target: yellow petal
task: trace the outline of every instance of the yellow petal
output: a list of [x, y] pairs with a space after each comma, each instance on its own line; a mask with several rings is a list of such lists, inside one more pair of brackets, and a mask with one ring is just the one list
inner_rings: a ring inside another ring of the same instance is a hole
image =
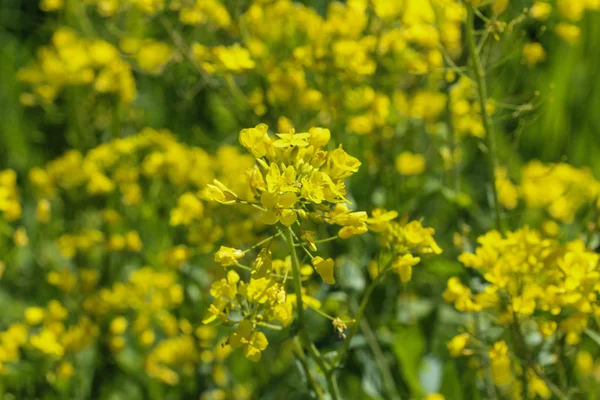
[[320, 257], [315, 257], [312, 262], [317, 272], [321, 277], [323, 281], [329, 284], [335, 284], [334, 271], [334, 261], [331, 257], [325, 260]]

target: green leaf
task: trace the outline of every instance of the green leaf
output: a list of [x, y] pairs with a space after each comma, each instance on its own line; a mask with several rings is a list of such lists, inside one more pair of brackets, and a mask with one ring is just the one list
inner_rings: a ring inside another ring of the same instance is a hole
[[600, 334], [588, 328], [587, 327], [584, 331], [594, 342], [600, 346]]
[[440, 393], [446, 397], [444, 398], [459, 400], [464, 398], [463, 388], [460, 383], [460, 378], [454, 361], [449, 361], [445, 363], [444, 368]]
[[433, 259], [427, 263], [427, 270], [432, 273], [441, 277], [448, 277], [455, 276], [463, 274], [467, 270], [458, 262], [441, 258], [437, 258]]
[[400, 329], [396, 334], [394, 339], [393, 350], [400, 365], [401, 369], [400, 371], [401, 375], [410, 389], [413, 397], [421, 397], [423, 394], [423, 390], [420, 384], [419, 375], [419, 367], [425, 346], [425, 342], [422, 334], [420, 330], [417, 326], [408, 326]]

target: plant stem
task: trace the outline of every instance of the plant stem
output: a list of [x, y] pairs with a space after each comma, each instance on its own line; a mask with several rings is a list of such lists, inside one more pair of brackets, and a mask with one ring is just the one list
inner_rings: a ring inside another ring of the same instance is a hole
[[528, 349], [520, 324], [518, 320], [515, 315], [515, 319], [512, 325], [512, 329], [515, 337], [515, 341], [518, 349], [525, 359], [525, 365], [523, 366], [523, 370], [521, 374], [522, 389], [523, 399], [528, 399], [529, 391], [529, 384], [527, 376], [528, 371], [532, 363], [531, 356]]
[[540, 371], [536, 369], [534, 369], [534, 371], [538, 377], [540, 377], [546, 384], [550, 390], [554, 395], [556, 397], [560, 400], [568, 400], [569, 396], [566, 394], [551, 381]]
[[114, 140], [120, 138], [122, 129], [121, 124], [121, 118], [120, 105], [118, 104], [117, 103], [113, 109], [112, 122], [112, 127], [111, 132], [113, 141]]
[[564, 348], [564, 337], [560, 339], [558, 345], [557, 371], [559, 379], [560, 391], [564, 391], [568, 390], [568, 381], [566, 372], [565, 367], [563, 362]]
[[373, 280], [367, 288], [364, 294], [360, 304], [359, 309], [355, 317], [355, 321], [349, 333], [342, 344], [342, 345], [338, 351], [337, 355], [333, 362], [333, 366], [338, 366], [343, 359], [345, 354], [348, 350], [351, 340], [358, 330], [362, 316], [363, 315], [370, 298], [375, 288], [379, 283], [380, 279], [383, 274], [381, 274]]
[[475, 43], [474, 32], [474, 8], [472, 4], [467, 4], [467, 19], [466, 30], [467, 42], [469, 53], [473, 66], [476, 87], [478, 92], [483, 127], [485, 132], [485, 142], [487, 149], [488, 178], [491, 182], [492, 188], [492, 197], [496, 228], [499, 232], [504, 232], [504, 226], [501, 207], [498, 198], [498, 192], [496, 184], [495, 172], [497, 167], [497, 152], [494, 134], [489, 114], [487, 108], [487, 90], [484, 72]]
[[302, 295], [301, 278], [299, 264], [295, 248], [294, 240], [293, 240], [291, 228], [288, 227], [284, 232], [286, 242], [290, 253], [292, 265], [292, 272], [294, 288], [294, 291], [296, 295], [296, 302], [298, 318], [298, 324], [300, 332], [304, 332], [305, 324], [304, 309]]
[[371, 350], [375, 358], [376, 363], [381, 374], [383, 382], [390, 399], [402, 399], [398, 392], [395, 385], [393, 376], [389, 368], [389, 366], [384, 354], [379, 344], [376, 336], [365, 317], [360, 320], [360, 327], [365, 337], [365, 339]]
[[313, 376], [311, 371], [301, 344], [297, 337], [295, 338], [294, 343], [296, 346], [297, 357], [304, 370], [309, 388], [313, 389], [318, 399], [324, 399], [321, 389], [316, 382]]
[[452, 165], [452, 187], [456, 196], [460, 191], [460, 172], [457, 154], [458, 145], [457, 140], [456, 132], [454, 126], [452, 113], [451, 94], [448, 86], [447, 94], [446, 113], [446, 119], [449, 137], [451, 155]]
[[288, 227], [284, 232], [285, 239], [291, 256], [294, 291], [296, 296], [296, 305], [298, 318], [299, 338], [303, 345], [309, 352], [309, 353], [323, 372], [327, 381], [330, 394], [333, 400], [337, 400], [341, 399], [332, 369], [326, 363], [316, 347], [311, 340], [306, 329], [301, 281], [300, 268], [294, 242], [292, 228]]
[[[487, 393], [489, 400], [495, 400], [498, 398], [493, 381], [493, 379], [490, 362], [489, 355], [486, 351], [482, 355], [482, 363], [485, 371], [485, 375], [484, 379]], [[477, 313], [475, 317], [475, 330], [474, 335], [479, 341], [478, 334], [481, 331], [480, 327], [481, 325], [481, 314]], [[483, 338], [484, 342], [486, 340]]]

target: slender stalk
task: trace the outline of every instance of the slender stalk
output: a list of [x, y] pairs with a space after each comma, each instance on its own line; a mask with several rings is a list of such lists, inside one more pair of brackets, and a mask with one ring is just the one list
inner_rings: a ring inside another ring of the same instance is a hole
[[558, 347], [557, 370], [559, 381], [559, 386], [561, 391], [568, 391], [568, 380], [566, 370], [563, 362], [564, 350], [564, 337], [559, 339]]
[[306, 376], [307, 382], [309, 389], [313, 389], [318, 399], [324, 399], [323, 393], [315, 380], [311, 371], [301, 344], [297, 337], [295, 338], [294, 343], [296, 347], [296, 351], [297, 355], [296, 355], [303, 369]]
[[360, 328], [364, 335], [365, 339], [375, 358], [375, 361], [381, 374], [383, 382], [390, 399], [395, 399], [400, 400], [401, 397], [396, 388], [393, 376], [390, 370], [388, 363], [375, 335], [366, 318], [362, 318], [360, 321]]
[[348, 350], [351, 341], [353, 337], [357, 332], [360, 325], [360, 321], [363, 315], [367, 305], [373, 292], [375, 288], [379, 283], [380, 279], [383, 274], [381, 274], [370, 283], [365, 292], [362, 299], [357, 313], [355, 317], [355, 322], [352, 327], [349, 333], [342, 344], [342, 345], [338, 351], [337, 355], [333, 362], [333, 366], [338, 366], [344, 358], [345, 354]]
[[257, 322], [257, 325], [259, 325], [271, 330], [280, 331], [283, 329], [282, 327], [277, 325], [271, 324], [264, 322]]
[[256, 248], [260, 247], [264, 244], [268, 242], [281, 235], [281, 233], [279, 232], [266, 238], [257, 243], [242, 252], [245, 254], [255, 249]]
[[538, 377], [540, 377], [546, 384], [555, 397], [556, 397], [560, 400], [568, 400], [569, 396], [566, 394], [559, 388], [540, 371], [538, 369], [534, 369], [534, 371]]
[[460, 173], [458, 160], [457, 153], [458, 146], [455, 128], [454, 127], [452, 112], [452, 109], [450, 88], [448, 86], [447, 95], [448, 99], [446, 105], [446, 119], [448, 130], [450, 147], [452, 164], [452, 187], [456, 196], [460, 191]]
[[521, 372], [522, 392], [524, 399], [528, 399], [529, 391], [529, 384], [527, 376], [528, 371], [532, 363], [531, 356], [518, 320], [515, 315], [515, 319], [512, 325], [512, 329], [515, 337], [515, 341], [517, 345], [519, 350], [524, 357], [524, 362], [523, 371]]
[[298, 319], [298, 324], [300, 332], [304, 332], [305, 324], [304, 308], [302, 294], [301, 279], [299, 263], [295, 249], [291, 228], [284, 231], [285, 239], [290, 253], [292, 265], [292, 273], [293, 279], [294, 291], [296, 295], [296, 304]]
[[122, 129], [121, 124], [121, 119], [120, 104], [116, 104], [113, 109], [112, 123], [112, 127], [111, 132], [113, 141], [114, 140], [120, 138]]
[[318, 350], [311, 340], [306, 329], [302, 291], [300, 271], [300, 267], [296, 251], [291, 226], [284, 231], [284, 235], [291, 257], [293, 282], [294, 290], [296, 297], [296, 305], [298, 318], [299, 338], [303, 345], [309, 352], [311, 356], [325, 375], [331, 397], [335, 400], [341, 399], [332, 369], [328, 366]]
[[487, 149], [488, 178], [492, 186], [492, 197], [496, 228], [502, 233], [504, 229], [504, 225], [501, 208], [498, 199], [498, 192], [496, 184], [495, 172], [497, 167], [497, 152], [495, 138], [489, 114], [487, 108], [487, 102], [488, 98], [484, 72], [475, 43], [474, 30], [474, 6], [468, 2], [467, 7], [467, 16], [466, 33], [469, 56], [473, 65], [473, 69], [477, 91], [478, 91], [479, 103], [481, 111], [482, 122], [485, 133], [485, 142]]
[[[314, 241], [313, 243], [316, 244], [324, 243], [335, 240], [339, 239], [339, 236], [335, 236], [319, 240]], [[297, 247], [300, 247], [304, 244], [298, 243], [294, 245]]]
[[[488, 397], [489, 400], [496, 400], [498, 397], [493, 383], [493, 379], [490, 362], [489, 355], [487, 352], [484, 352], [481, 357], [483, 365], [485, 372], [485, 376], [484, 380]], [[481, 314], [477, 312], [476, 317], [475, 326], [475, 337], [477, 338], [478, 334], [481, 330], [480, 331], [481, 319]]]

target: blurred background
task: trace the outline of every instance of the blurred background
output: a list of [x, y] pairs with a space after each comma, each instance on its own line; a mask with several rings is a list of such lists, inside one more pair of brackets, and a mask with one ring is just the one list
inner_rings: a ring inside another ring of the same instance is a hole
[[[600, 81], [596, 77], [600, 62], [597, 52], [600, 41], [600, 15], [596, 12], [586, 12], [580, 24], [581, 29], [580, 44], [573, 45], [547, 32], [532, 28], [519, 30], [520, 40], [537, 39], [548, 49], [548, 60], [530, 69], [523, 66], [519, 46], [511, 46], [506, 54], [509, 61], [488, 70], [491, 96], [516, 106], [530, 104], [518, 113], [519, 118], [505, 118], [496, 121], [500, 135], [506, 137], [501, 142], [503, 147], [515, 146], [525, 159], [539, 159], [550, 162], [565, 160], [577, 166], [590, 166], [600, 175], [600, 160], [596, 156], [600, 148], [599, 132], [600, 120]], [[0, 6], [0, 114], [0, 167], [10, 167], [22, 171], [60, 154], [70, 147], [89, 148], [103, 139], [94, 133], [82, 131], [75, 134], [67, 122], [76, 116], [66, 114], [65, 109], [60, 105], [51, 110], [24, 108], [19, 101], [19, 96], [27, 87], [16, 79], [17, 71], [33, 61], [39, 48], [48, 44], [51, 34], [63, 21], [54, 15], [41, 11], [37, 0], [3, 0]], [[182, 84], [189, 78], [184, 70], [169, 70], [166, 74], [156, 77], [137, 76], [138, 95], [134, 103], [143, 115], [137, 119], [137, 126], [127, 127], [131, 132], [144, 126], [170, 129], [186, 142], [210, 147], [219, 142], [215, 138], [235, 136], [241, 127], [251, 126], [255, 121], [241, 121], [210, 87], [202, 88], [182, 101]], [[301, 1], [323, 12], [329, 1]], [[531, 5], [526, 1], [512, 0], [511, 10], [518, 10]], [[149, 34], [162, 29], [157, 22], [156, 26], [136, 27]], [[63, 18], [78, 25], [77, 17], [67, 14]], [[79, 109], [77, 118], [86, 119], [85, 109]]]

